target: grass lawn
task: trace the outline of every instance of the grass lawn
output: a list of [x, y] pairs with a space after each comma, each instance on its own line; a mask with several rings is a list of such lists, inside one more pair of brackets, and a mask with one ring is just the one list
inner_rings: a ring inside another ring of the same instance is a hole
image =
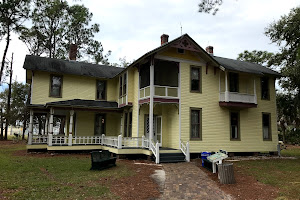
[[103, 184], [99, 179], [107, 177], [110, 178], [118, 178], [130, 176], [134, 176], [136, 172], [131, 169], [126, 165], [121, 163], [118, 163], [117, 167], [112, 168], [101, 171], [90, 171], [90, 156], [86, 155], [58, 156], [43, 156], [39, 155], [31, 156], [32, 155], [18, 156], [14, 155], [17, 151], [26, 149], [24, 144], [11, 145], [7, 145], [0, 143], [0, 199], [4, 198], [15, 199], [82, 199], [86, 198], [91, 199], [118, 199], [119, 197], [111, 193], [108, 184]]
[[300, 152], [300, 148], [293, 148], [291, 147], [286, 150], [282, 150], [282, 155], [287, 156], [299, 156], [297, 159], [280, 159], [260, 160], [256, 160], [236, 162], [235, 165], [241, 169], [245, 170], [246, 173], [250, 175], [255, 177], [258, 181], [275, 187], [279, 189], [279, 195], [278, 199], [300, 199]]

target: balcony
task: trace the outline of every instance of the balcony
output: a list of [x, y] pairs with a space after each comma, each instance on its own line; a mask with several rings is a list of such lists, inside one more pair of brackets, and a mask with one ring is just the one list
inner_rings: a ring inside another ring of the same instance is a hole
[[[178, 98], [178, 87], [164, 86], [162, 86], [154, 85], [154, 95], [155, 97], [168, 98]], [[140, 91], [140, 99], [141, 99], [145, 98], [150, 97], [150, 86], [146, 86], [148, 87], [141, 88]]]
[[246, 108], [257, 107], [257, 99], [256, 95], [240, 93], [236, 92], [220, 92], [219, 99], [219, 105], [225, 107], [244, 107]]

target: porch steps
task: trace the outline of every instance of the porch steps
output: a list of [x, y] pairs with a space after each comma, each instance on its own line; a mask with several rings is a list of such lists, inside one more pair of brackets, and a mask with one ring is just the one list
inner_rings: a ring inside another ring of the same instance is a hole
[[171, 153], [160, 153], [160, 163], [170, 163], [185, 162], [185, 155], [182, 153], [173, 153], [169, 152]]

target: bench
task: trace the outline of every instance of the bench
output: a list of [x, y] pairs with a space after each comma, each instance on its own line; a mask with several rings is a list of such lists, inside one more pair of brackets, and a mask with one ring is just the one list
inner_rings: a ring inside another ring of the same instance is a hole
[[91, 152], [91, 157], [92, 165], [91, 170], [100, 170], [108, 168], [115, 166], [116, 166], [116, 157], [111, 157], [111, 153], [107, 150], [103, 150], [99, 151], [95, 151]]

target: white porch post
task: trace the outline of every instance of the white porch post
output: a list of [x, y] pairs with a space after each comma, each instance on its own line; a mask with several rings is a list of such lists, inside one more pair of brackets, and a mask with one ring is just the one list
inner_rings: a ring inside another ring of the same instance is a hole
[[43, 134], [48, 135], [49, 129], [48, 125], [49, 127], [49, 122], [48, 115], [46, 115], [45, 129], [45, 133]]
[[256, 84], [255, 77], [253, 78], [254, 86], [254, 103], [257, 104], [257, 100], [256, 89]]
[[160, 160], [159, 148], [159, 144], [157, 141], [156, 146], [156, 164], [158, 164]]
[[28, 145], [31, 145], [32, 144], [33, 130], [33, 113], [34, 115], [33, 110], [30, 110], [30, 120], [29, 125], [28, 140]]
[[145, 146], [144, 141], [144, 136], [142, 136], [142, 148], [146, 147]]
[[49, 137], [48, 145], [51, 146], [52, 146], [53, 131], [53, 121], [54, 109], [52, 108], [50, 108], [50, 112], [49, 127], [49, 135], [48, 139]]
[[225, 71], [225, 102], [229, 102], [229, 97], [228, 82], [228, 73], [229, 72]]
[[190, 162], [190, 155], [189, 146], [189, 142], [187, 142], [186, 145], [186, 161], [189, 162]]
[[122, 135], [119, 135], [118, 138], [118, 149], [122, 149]]
[[153, 104], [154, 88], [154, 58], [151, 59], [150, 74], [150, 97], [149, 114], [149, 141], [151, 142], [153, 138]]
[[69, 133], [68, 146], [72, 146], [72, 137], [73, 123], [74, 110], [70, 110], [70, 116], [69, 129]]

